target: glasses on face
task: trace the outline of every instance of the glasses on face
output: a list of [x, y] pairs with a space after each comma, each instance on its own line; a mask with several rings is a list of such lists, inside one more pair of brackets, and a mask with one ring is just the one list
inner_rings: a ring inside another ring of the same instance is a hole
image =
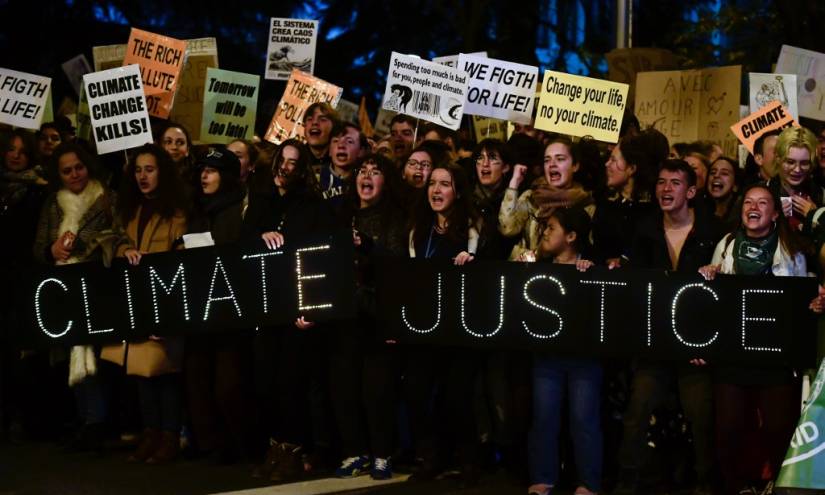
[[412, 168], [422, 170], [429, 169], [432, 167], [432, 163], [428, 161], [419, 161], [411, 159], [406, 162], [406, 166]]
[[478, 154], [475, 159], [476, 164], [482, 164], [486, 160], [492, 165], [496, 165], [501, 164], [502, 161], [499, 155], [493, 154], [488, 155], [484, 154]]
[[358, 170], [358, 176], [367, 178], [378, 177], [383, 176], [383, 173], [378, 169], [372, 169], [362, 168]]
[[783, 167], [790, 171], [794, 170], [795, 168], [799, 168], [803, 172], [808, 172], [812, 166], [812, 161], [792, 161], [791, 162], [787, 161], [783, 162]]

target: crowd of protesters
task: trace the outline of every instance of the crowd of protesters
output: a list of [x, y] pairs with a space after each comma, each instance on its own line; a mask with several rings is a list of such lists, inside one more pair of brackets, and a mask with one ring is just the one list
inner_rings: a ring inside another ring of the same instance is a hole
[[[0, 131], [0, 216], [3, 301], [10, 301], [16, 284], [7, 275], [23, 267], [94, 262], [108, 265], [117, 256], [137, 266], [145, 255], [183, 248], [182, 234], [210, 231], [216, 245], [257, 238], [274, 250], [293, 238], [351, 228], [356, 255], [358, 317], [320, 325], [302, 315], [291, 325], [184, 337], [154, 336], [142, 342], [31, 350], [14, 346], [15, 328], [2, 324], [2, 435], [15, 441], [57, 441], [70, 453], [130, 448], [128, 462], [153, 464], [173, 462], [178, 456], [207, 457], [218, 463], [255, 463], [252, 475], [283, 483], [329, 471], [340, 477], [390, 478], [394, 471], [411, 470], [413, 480], [428, 480], [456, 473], [469, 486], [494, 469], [506, 470], [532, 494], [545, 495], [564, 483], [581, 495], [596, 493], [658, 493], [681, 488], [696, 493], [769, 493], [799, 415], [800, 369], [733, 366], [698, 360], [681, 363], [587, 359], [518, 351], [403, 345], [379, 338], [374, 266], [375, 257], [451, 259], [457, 266], [481, 259], [570, 264], [583, 271], [597, 265], [618, 269], [638, 267], [697, 273], [710, 280], [718, 273], [769, 276], [816, 276], [823, 271], [825, 192], [825, 129], [790, 128], [761, 136], [745, 168], [711, 142], [671, 143], [658, 131], [644, 128], [627, 112], [616, 146], [558, 135], [521, 125], [507, 142], [488, 138], [476, 144], [465, 134], [397, 114], [385, 139], [374, 140], [353, 123], [341, 122], [332, 107], [319, 102], [304, 112], [305, 136], [276, 144], [238, 140], [226, 145], [194, 145], [186, 128], [171, 122], [157, 123], [155, 143], [120, 153], [98, 156], [65, 119], [43, 125], [37, 133], [8, 129]], [[825, 305], [821, 295], [810, 302], [810, 310], [820, 313]]]

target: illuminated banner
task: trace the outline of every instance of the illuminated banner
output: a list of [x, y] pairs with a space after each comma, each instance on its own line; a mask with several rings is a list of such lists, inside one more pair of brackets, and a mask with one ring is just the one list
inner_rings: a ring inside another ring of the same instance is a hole
[[378, 306], [386, 336], [403, 343], [519, 348], [568, 355], [638, 357], [684, 361], [702, 357], [710, 363], [732, 362], [807, 365], [815, 361], [816, 323], [808, 305], [818, 292], [815, 278], [720, 276], [713, 282], [706, 282], [700, 276], [661, 271], [595, 268], [582, 273], [569, 266], [540, 263], [477, 261], [461, 267], [429, 260], [393, 261], [378, 266]]
[[280, 250], [268, 250], [260, 240], [250, 244], [212, 247], [145, 255], [138, 266], [133, 267], [118, 259], [109, 269], [97, 263], [85, 263], [54, 268], [30, 278], [20, 287], [17, 317], [21, 343], [34, 346], [131, 340], [138, 340], [149, 335], [192, 334], [291, 323], [300, 315], [317, 322], [349, 317], [354, 314], [353, 290], [354, 274], [351, 234], [333, 239], [328, 237], [309, 242], [288, 241]]

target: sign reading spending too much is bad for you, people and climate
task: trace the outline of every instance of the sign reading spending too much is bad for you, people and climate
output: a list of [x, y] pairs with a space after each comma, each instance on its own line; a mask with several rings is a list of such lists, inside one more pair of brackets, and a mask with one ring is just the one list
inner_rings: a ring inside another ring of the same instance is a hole
[[138, 64], [146, 96], [147, 108], [150, 115], [164, 119], [168, 119], [171, 111], [177, 86], [179, 76], [185, 60], [186, 48], [186, 42], [153, 33], [132, 28], [125, 55], [123, 65]]
[[314, 64], [317, 40], [318, 20], [312, 20], [277, 18], [271, 18], [265, 79], [282, 80], [289, 79], [293, 68], [310, 74], [314, 73]]
[[208, 68], [205, 79], [203, 117], [200, 134], [205, 141], [212, 143], [222, 143], [227, 144], [236, 139], [252, 139], [254, 131], [260, 76], [218, 69]]
[[468, 76], [465, 72], [448, 66], [392, 52], [383, 101], [383, 108], [435, 123], [454, 130], [458, 129], [460, 125], [467, 93]]
[[84, 93], [87, 97], [92, 129], [99, 154], [103, 154], [130, 148], [152, 142], [152, 134], [138, 65], [131, 65], [88, 74], [84, 76]]
[[618, 139], [627, 97], [628, 85], [548, 70], [545, 72], [534, 126], [540, 129], [580, 137], [589, 136], [600, 141], [615, 143]]
[[0, 68], [0, 123], [28, 129], [38, 130], [46, 111], [46, 106], [50, 93], [51, 78], [25, 73], [4, 68]]

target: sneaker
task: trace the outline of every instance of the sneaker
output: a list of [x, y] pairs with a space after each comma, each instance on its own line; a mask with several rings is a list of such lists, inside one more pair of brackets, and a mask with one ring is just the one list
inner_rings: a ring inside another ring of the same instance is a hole
[[345, 478], [356, 477], [363, 474], [367, 474], [370, 468], [371, 464], [370, 460], [368, 456], [363, 455], [361, 456], [347, 458], [342, 462], [341, 466], [336, 469], [335, 472], [336, 477]]
[[377, 480], [386, 480], [392, 478], [392, 469], [391, 465], [390, 458], [375, 458], [370, 474], [372, 479]]

